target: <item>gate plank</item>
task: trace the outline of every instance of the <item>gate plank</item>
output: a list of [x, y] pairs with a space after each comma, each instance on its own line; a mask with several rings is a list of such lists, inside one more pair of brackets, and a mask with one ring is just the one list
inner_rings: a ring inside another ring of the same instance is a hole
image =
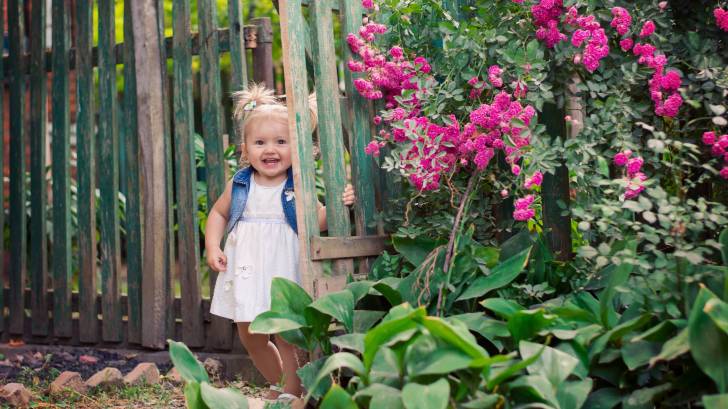
[[52, 161], [53, 185], [53, 260], [54, 278], [53, 282], [54, 292], [53, 327], [55, 335], [59, 337], [72, 337], [71, 304], [72, 281], [71, 258], [70, 167], [70, 158], [69, 113], [70, 109], [69, 90], [69, 22], [67, 1], [54, 0], [52, 4], [53, 72], [52, 104], [53, 110]]
[[137, 88], [135, 68], [134, 42], [132, 24], [132, 12], [130, 3], [126, 2], [124, 6], [124, 48], [123, 63], [124, 83], [123, 110], [125, 127], [127, 131], [124, 140], [126, 151], [126, 188], [127, 192], [126, 203], [126, 243], [128, 311], [128, 341], [135, 343], [141, 343], [141, 314], [142, 254], [142, 243], [141, 184], [139, 170], [140, 157], [139, 152], [139, 140], [137, 114]]
[[[46, 161], [47, 81], [44, 68], [45, 48], [45, 36], [31, 36], [30, 41], [30, 146], [31, 198], [30, 250], [33, 255], [29, 261], [29, 272], [31, 280], [32, 296], [32, 335], [46, 335], [48, 331], [48, 311], [46, 303], [48, 252], [47, 246], [46, 211], [47, 198], [46, 167]], [[44, 32], [46, 19], [46, 2], [42, 0], [32, 0], [31, 32]]]
[[256, 46], [253, 50], [253, 75], [255, 83], [263, 83], [268, 89], [275, 89], [272, 52], [273, 44], [273, 36], [271, 20], [267, 17], [251, 19], [251, 23], [257, 27], [257, 33]]
[[[3, 177], [3, 181], [0, 184], [0, 203], [5, 203], [4, 168], [5, 164], [4, 157], [5, 136], [4, 131], [5, 126], [4, 119], [4, 106], [3, 108], [4, 97], [0, 99], [0, 127], [0, 138], [3, 142], [0, 149], [0, 173]], [[4, 58], [0, 58], [0, 83], [4, 84], [5, 79], [3, 63]], [[0, 291], [0, 311], [4, 311], [6, 302], [4, 295], [4, 291]], [[5, 320], [4, 313], [0, 313], [0, 332], [5, 332]], [[0, 213], [0, 231], [4, 231], [5, 224], [4, 211]], [[0, 27], [5, 27], [5, 12], [0, 13]], [[0, 277], [5, 277], [5, 263], [0, 263]], [[0, 246], [0, 260], [5, 260], [5, 250], [4, 246]]]
[[285, 83], [290, 133], [293, 138], [292, 160], [296, 200], [296, 209], [298, 224], [298, 234], [300, 246], [299, 266], [304, 287], [309, 293], [314, 295], [313, 279], [322, 275], [321, 263], [311, 260], [310, 237], [319, 236], [316, 204], [315, 171], [313, 156], [308, 98], [307, 76], [304, 43], [301, 39], [305, 38], [304, 23], [300, 1], [279, 0], [283, 60], [285, 71]]
[[[198, 5], [198, 17], [200, 36], [201, 92], [203, 136], [205, 141], [205, 147], [208, 211], [210, 210], [223, 191], [225, 184], [225, 177], [222, 137], [221, 108], [221, 91], [219, 63], [219, 45], [216, 27], [217, 17], [216, 3], [212, 0], [199, 0]], [[216, 335], [212, 337], [212, 347], [219, 349], [230, 349], [232, 345], [232, 340], [229, 321], [215, 316], [212, 321], [211, 332]], [[212, 295], [217, 275], [214, 271], [209, 271], [211, 294]]]
[[312, 256], [313, 261], [314, 260], [353, 258], [357, 257], [378, 256], [386, 247], [386, 236], [360, 236], [356, 237], [315, 237], [311, 238]]
[[10, 289], [9, 304], [9, 334], [22, 334], [25, 315], [22, 296], [25, 281], [27, 262], [26, 248], [27, 242], [25, 198], [26, 194], [25, 181], [25, 153], [26, 147], [24, 131], [25, 105], [25, 88], [24, 65], [21, 59], [23, 50], [22, 43], [24, 39], [24, 23], [23, 2], [19, 0], [8, 0], [9, 54], [9, 62], [12, 78], [10, 85], [10, 104], [9, 108], [10, 126], [10, 174], [9, 199], [10, 235], [13, 239], [10, 243], [10, 271], [8, 272]]
[[145, 182], [142, 193], [144, 230], [143, 240], [142, 301], [142, 346], [161, 349], [165, 347], [168, 308], [166, 287], [167, 281], [164, 269], [168, 262], [168, 236], [167, 171], [164, 131], [164, 109], [162, 95], [159, 91], [163, 85], [163, 81], [157, 12], [154, 0], [143, 0], [132, 3], [132, 15], [136, 63], [135, 67], [138, 84], [137, 89], [137, 114], [141, 162], [141, 177]]
[[116, 123], [116, 62], [114, 52], [115, 33], [114, 2], [110, 0], [99, 0], [98, 6], [99, 36], [99, 91], [100, 107], [98, 129], [99, 149], [99, 160], [103, 165], [99, 169], [100, 211], [100, 256], [101, 264], [102, 310], [103, 317], [102, 336], [105, 341], [117, 342], [122, 340], [121, 325], [121, 317], [119, 305], [119, 278], [120, 266], [118, 201], [119, 181], [118, 139]]
[[[319, 118], [319, 126], [318, 131], [323, 159], [323, 173], [326, 190], [326, 207], [329, 236], [349, 236], [351, 232], [349, 209], [343, 204], [341, 199], [347, 180], [347, 176], [344, 158], [343, 131], [339, 102], [338, 82], [336, 66], [336, 55], [334, 47], [332, 12], [331, 8], [315, 1], [310, 9], [312, 14], [313, 22], [313, 64], [314, 68]], [[339, 274], [354, 273], [354, 267], [353, 260], [337, 260], [334, 264], [334, 271]]]
[[79, 280], [79, 338], [81, 342], [93, 343], [97, 341], [98, 325], [96, 302], [97, 293], [96, 244], [95, 187], [96, 164], [94, 133], [94, 125], [92, 43], [93, 39], [92, 6], [91, 0], [77, 0], [76, 7], [77, 31], [76, 73], [77, 77], [76, 121], [77, 141], [78, 216], [78, 228]]
[[174, 39], [173, 55], [174, 61], [174, 82], [173, 91], [175, 144], [176, 152], [177, 207], [180, 275], [182, 314], [182, 341], [190, 347], [204, 347], [204, 334], [200, 278], [199, 231], [197, 215], [196, 174], [194, 152], [194, 139], [192, 83], [190, 25], [190, 0], [178, 0], [173, 3]]

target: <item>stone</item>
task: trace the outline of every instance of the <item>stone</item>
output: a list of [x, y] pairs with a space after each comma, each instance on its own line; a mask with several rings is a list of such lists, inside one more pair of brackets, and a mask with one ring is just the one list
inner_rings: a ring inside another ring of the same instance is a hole
[[25, 386], [19, 383], [9, 383], [0, 388], [0, 402], [5, 402], [12, 407], [26, 407], [29, 405], [31, 398], [31, 394], [25, 387]]
[[136, 385], [145, 383], [150, 385], [153, 384], [158, 384], [160, 381], [160, 373], [156, 365], [150, 362], [139, 363], [130, 373], [128, 373], [123, 379], [124, 384], [131, 385]]
[[169, 370], [165, 376], [165, 379], [169, 382], [173, 384], [180, 384], [184, 383], [184, 380], [179, 373], [176, 368], [173, 367], [173, 368]]
[[224, 366], [219, 360], [209, 357], [204, 360], [203, 365], [208, 373], [211, 377], [216, 378], [220, 377], [223, 373]]
[[87, 387], [82, 378], [78, 372], [64, 371], [52, 382], [49, 388], [49, 393], [52, 395], [64, 394], [69, 389], [79, 393], [86, 393]]
[[82, 355], [79, 357], [79, 361], [84, 364], [88, 365], [92, 365], [97, 363], [98, 362], [98, 358], [93, 356], [87, 355]]
[[118, 368], [106, 367], [96, 373], [88, 379], [85, 383], [88, 388], [94, 388], [111, 389], [115, 387], [123, 385], [123, 377], [121, 372]]

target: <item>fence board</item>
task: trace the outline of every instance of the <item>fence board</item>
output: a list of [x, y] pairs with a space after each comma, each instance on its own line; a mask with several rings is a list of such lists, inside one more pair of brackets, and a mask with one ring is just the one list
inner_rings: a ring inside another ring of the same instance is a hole
[[[331, 8], [316, 2], [310, 7], [313, 24], [313, 62], [315, 77], [319, 122], [318, 134], [323, 158], [323, 173], [326, 190], [326, 209], [329, 236], [347, 236], [351, 234], [349, 210], [343, 203], [341, 199], [347, 180], [347, 175], [344, 154], [342, 122], [339, 104], [339, 98], [335, 47], [333, 35], [333, 24]], [[335, 260], [334, 271], [339, 274], [354, 273], [353, 259]]]
[[10, 122], [10, 150], [9, 154], [10, 166], [9, 206], [10, 226], [10, 235], [13, 239], [10, 243], [10, 260], [9, 283], [11, 290], [9, 300], [9, 334], [22, 334], [25, 313], [22, 302], [22, 292], [25, 282], [27, 259], [26, 251], [27, 247], [26, 213], [25, 204], [26, 191], [25, 184], [25, 152], [26, 146], [24, 133], [25, 105], [25, 82], [23, 64], [21, 60], [24, 28], [23, 2], [19, 0], [8, 0], [9, 54], [12, 79], [10, 85], [10, 104], [9, 108]]
[[[357, 235], [362, 236], [370, 234], [373, 229], [368, 225], [374, 220], [375, 210], [374, 199], [375, 195], [371, 159], [365, 152], [365, 148], [371, 139], [371, 133], [368, 103], [356, 90], [353, 84], [355, 77], [348, 68], [345, 72], [345, 78], [349, 108], [349, 113], [352, 117], [352, 133], [350, 137], [351, 160], [352, 166], [352, 176], [359, 201], [355, 207], [355, 222]], [[342, 34], [357, 32], [362, 20], [362, 8], [359, 0], [341, 0], [340, 8], [344, 10], [341, 14], [342, 22]], [[353, 58], [352, 54], [345, 41], [342, 41], [344, 60]]]
[[[0, 203], [5, 203], [5, 198], [4, 169], [5, 163], [4, 156], [4, 149], [5, 143], [3, 142], [0, 146], [0, 173], [3, 177], [0, 183]], [[0, 140], [4, 141], [5, 137], [4, 128], [5, 130], [4, 99], [4, 95], [0, 100], [0, 128]], [[5, 332], [5, 315], [4, 313], [6, 301], [6, 297], [4, 297], [3, 291], [0, 291], [0, 311], [4, 311], [0, 315], [0, 332]], [[0, 59], [0, 83], [5, 84], [5, 78], [2, 59]], [[4, 231], [5, 223], [4, 210], [0, 214], [0, 231]], [[5, 260], [5, 245], [0, 246], [0, 260]], [[0, 15], [0, 27], [5, 27], [5, 14], [3, 11]], [[5, 263], [0, 263], [0, 277], [5, 277]], [[3, 84], [3, 90], [5, 89]]]
[[[200, 35], [203, 40], [200, 45], [200, 66], [202, 117], [203, 137], [205, 141], [205, 150], [208, 204], [208, 212], [224, 190], [225, 180], [223, 154], [221, 112], [221, 91], [219, 65], [219, 47], [216, 26], [217, 18], [216, 3], [211, 0], [199, 0], [198, 5], [198, 18]], [[212, 338], [213, 347], [220, 349], [231, 349], [230, 325], [228, 321], [215, 316], [212, 323], [212, 333], [217, 335]], [[211, 293], [213, 293], [214, 285], [217, 275], [213, 270], [209, 272]]]
[[95, 301], [97, 294], [97, 277], [96, 260], [97, 254], [96, 235], [95, 185], [96, 165], [94, 127], [93, 81], [92, 48], [93, 29], [91, 0], [76, 0], [76, 11], [77, 30], [76, 37], [77, 53], [75, 54], [77, 70], [76, 100], [77, 176], [78, 229], [77, 234], [79, 262], [79, 338], [81, 342], [93, 343], [97, 341], [98, 328], [97, 309]]
[[114, 1], [110, 0], [99, 0], [98, 6], [99, 36], [99, 121], [98, 125], [99, 159], [103, 165], [99, 169], [100, 211], [100, 254], [103, 322], [102, 329], [102, 336], [105, 341], [117, 342], [122, 340], [121, 325], [121, 316], [119, 306], [119, 276], [120, 268], [118, 200], [119, 183], [118, 136], [116, 126], [116, 60], [113, 52], [115, 39]]
[[311, 241], [312, 243], [312, 259], [317, 260], [352, 258], [356, 257], [377, 256], [386, 248], [386, 236], [358, 236], [356, 237], [313, 237]]
[[182, 310], [184, 318], [182, 322], [182, 339], [189, 347], [204, 347], [204, 332], [201, 307], [200, 263], [197, 206], [196, 174], [194, 152], [193, 100], [192, 93], [192, 60], [190, 34], [190, 0], [180, 0], [173, 3], [174, 39], [173, 57], [174, 61], [174, 77], [173, 95], [176, 165], [177, 207], [180, 277]]
[[310, 294], [314, 294], [313, 280], [321, 275], [321, 264], [311, 260], [310, 237], [319, 236], [316, 204], [317, 202], [314, 176], [315, 172], [313, 156], [308, 98], [307, 73], [305, 63], [304, 35], [304, 22], [299, 1], [280, 0], [279, 4], [283, 61], [286, 73], [285, 77], [286, 99], [288, 109], [289, 127], [293, 140], [292, 162], [293, 168], [300, 249], [299, 266], [304, 287]]
[[72, 337], [72, 330], [70, 303], [72, 287], [71, 252], [70, 173], [70, 155], [69, 114], [70, 110], [69, 89], [69, 65], [68, 54], [70, 36], [68, 35], [69, 23], [67, 4], [64, 0], [54, 0], [52, 4], [53, 74], [52, 102], [53, 108], [52, 163], [53, 185], [53, 260], [54, 278], [53, 282], [54, 292], [53, 326], [55, 335], [59, 337]]
[[139, 171], [140, 158], [137, 113], [137, 88], [135, 66], [134, 43], [132, 25], [132, 13], [130, 3], [125, 3], [124, 8], [124, 90], [123, 103], [124, 121], [127, 131], [125, 138], [127, 179], [126, 184], [127, 193], [126, 200], [126, 231], [127, 261], [128, 327], [128, 341], [135, 343], [141, 343], [141, 314], [142, 254], [141, 183]]
[[275, 89], [272, 54], [273, 32], [270, 18], [256, 18], [251, 20], [251, 23], [257, 26], [257, 33], [256, 46], [253, 50], [253, 76], [256, 83], [264, 83], [268, 89]]
[[134, 32], [134, 51], [136, 55], [137, 99], [137, 118], [139, 130], [139, 145], [141, 157], [142, 179], [146, 181], [142, 194], [144, 211], [144, 243], [142, 281], [142, 345], [152, 348], [164, 348], [167, 331], [167, 319], [168, 311], [165, 267], [168, 263], [168, 240], [169, 242], [167, 195], [167, 170], [164, 131], [164, 104], [160, 90], [163, 84], [158, 22], [154, 0], [145, 0], [132, 3], [132, 16]]
[[[29, 270], [32, 292], [32, 335], [46, 335], [48, 330], [48, 311], [46, 303], [48, 252], [46, 234], [46, 218], [47, 188], [45, 162], [46, 158], [47, 80], [44, 68], [45, 46], [45, 36], [33, 36], [30, 40], [30, 151], [31, 194], [30, 249], [33, 256], [29, 261]], [[46, 20], [46, 2], [42, 0], [32, 0], [31, 32], [43, 32]]]

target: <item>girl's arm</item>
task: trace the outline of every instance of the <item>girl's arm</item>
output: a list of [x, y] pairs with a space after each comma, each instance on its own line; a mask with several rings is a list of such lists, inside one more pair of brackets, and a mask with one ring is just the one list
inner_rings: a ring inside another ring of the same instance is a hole
[[[342, 201], [346, 206], [350, 206], [354, 203], [356, 199], [354, 191], [352, 185], [347, 184], [342, 195]], [[327, 221], [326, 206], [323, 206], [319, 201], [318, 206], [318, 215], [319, 225], [320, 231], [326, 231], [328, 226], [327, 225]]]
[[232, 179], [228, 183], [223, 193], [218, 199], [214, 205], [208, 216], [205, 231], [205, 245], [207, 262], [209, 267], [215, 271], [225, 271], [227, 260], [220, 246], [224, 235], [231, 204]]

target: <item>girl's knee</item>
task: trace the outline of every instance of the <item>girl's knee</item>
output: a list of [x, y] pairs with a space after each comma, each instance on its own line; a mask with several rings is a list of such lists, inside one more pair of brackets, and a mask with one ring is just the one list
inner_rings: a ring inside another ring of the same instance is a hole
[[249, 352], [259, 350], [267, 347], [269, 340], [268, 335], [264, 334], [253, 334], [249, 332], [248, 328], [249, 324], [244, 324], [238, 323], [238, 332], [241, 342], [245, 348]]

